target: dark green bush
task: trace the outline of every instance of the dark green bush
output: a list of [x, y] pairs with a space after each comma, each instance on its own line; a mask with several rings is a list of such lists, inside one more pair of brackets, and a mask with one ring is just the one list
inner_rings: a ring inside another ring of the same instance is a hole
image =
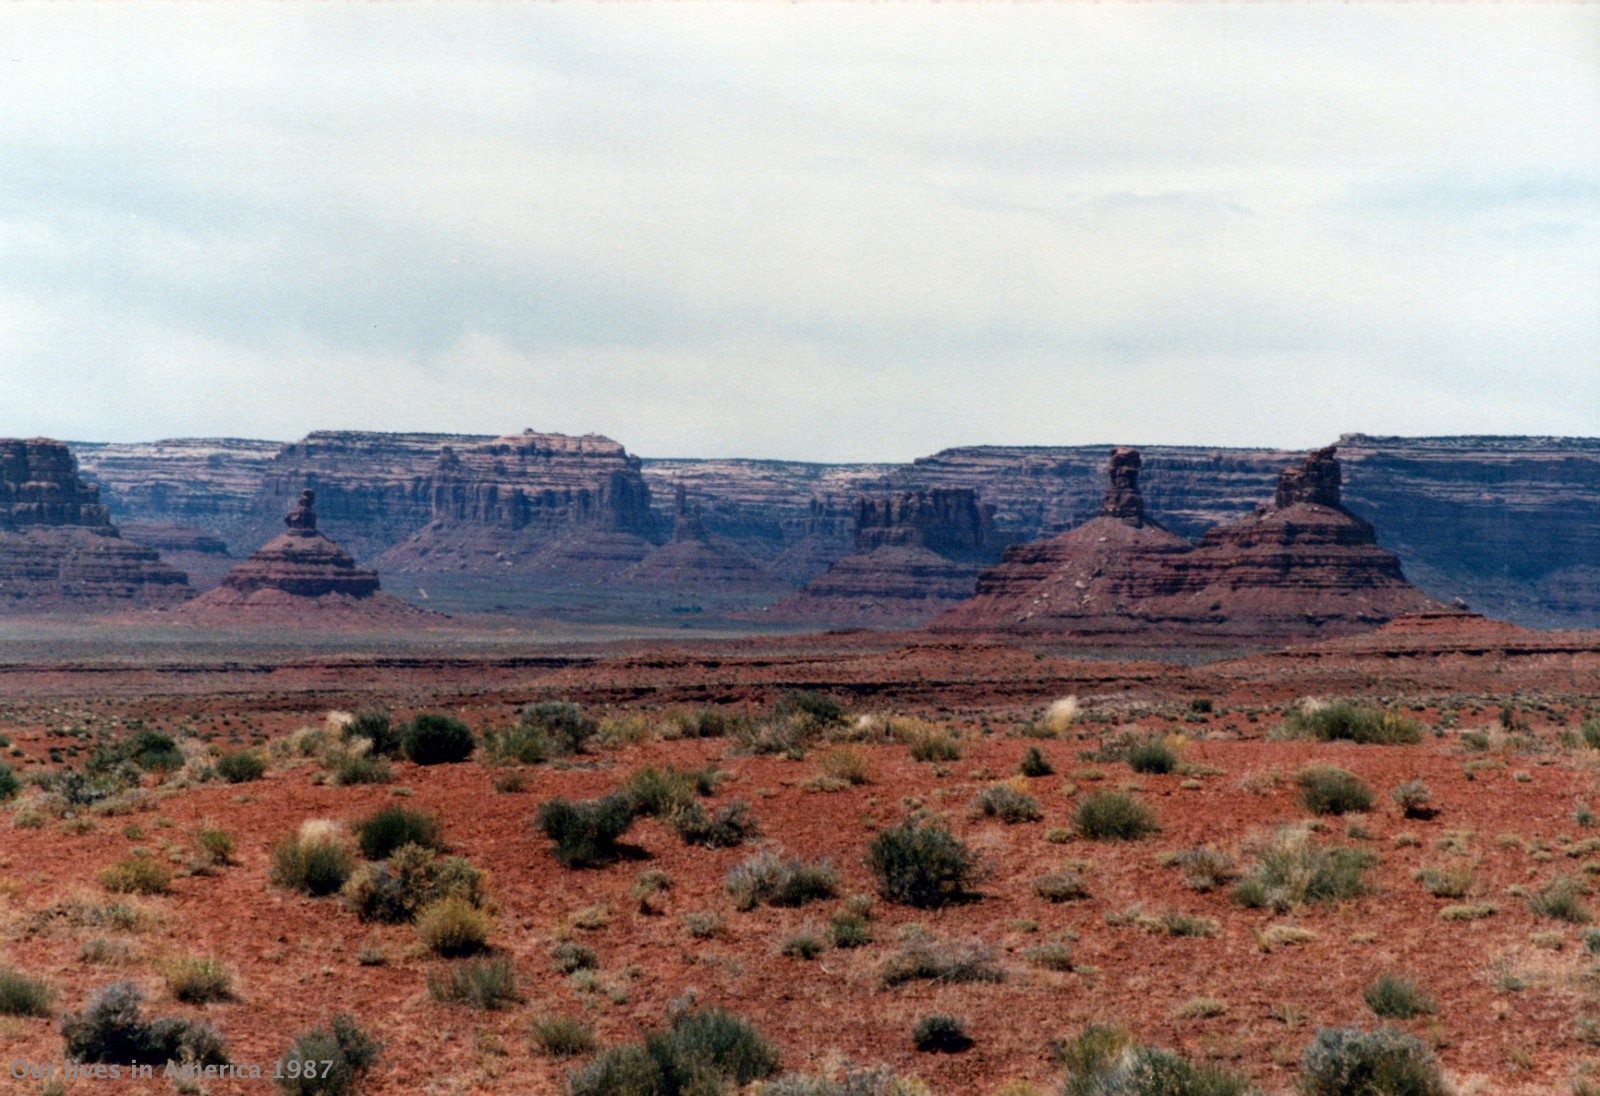
[[334, 784], [341, 786], [388, 784], [394, 780], [391, 768], [380, 755], [347, 753], [339, 757], [334, 768]]
[[5, 802], [15, 797], [20, 789], [20, 784], [12, 767], [4, 762], [0, 762], [0, 802]]
[[1128, 793], [1117, 791], [1097, 791], [1082, 799], [1075, 808], [1074, 823], [1080, 835], [1095, 840], [1139, 840], [1159, 830], [1154, 813], [1147, 805]]
[[1374, 710], [1343, 700], [1300, 709], [1289, 716], [1282, 728], [1284, 736], [1312, 738], [1323, 741], [1343, 740], [1363, 744], [1416, 744], [1422, 740], [1422, 728], [1415, 720], [1396, 712]]
[[570, 974], [579, 970], [598, 968], [598, 956], [594, 949], [580, 943], [569, 941], [560, 941], [552, 947], [551, 952], [554, 968], [562, 974]]
[[86, 770], [92, 774], [109, 773], [123, 763], [130, 763], [146, 771], [169, 771], [181, 768], [184, 763], [184, 757], [175, 740], [163, 732], [147, 728], [138, 730], [117, 742], [102, 746], [93, 753], [85, 764]]
[[1538, 915], [1575, 924], [1587, 924], [1593, 917], [1582, 899], [1583, 887], [1578, 881], [1568, 876], [1557, 874], [1540, 891], [1527, 900], [1531, 911]]
[[279, 1086], [292, 1096], [345, 1096], [355, 1090], [359, 1082], [376, 1062], [382, 1046], [345, 1013], [334, 1016], [329, 1027], [311, 1029], [301, 1034], [281, 1060]]
[[430, 996], [441, 1002], [464, 1004], [481, 1010], [499, 1010], [521, 1001], [514, 969], [509, 959], [501, 957], [466, 960], [453, 965], [448, 972], [430, 974], [427, 981]]
[[331, 840], [291, 838], [274, 845], [269, 876], [274, 883], [317, 897], [335, 893], [345, 884], [355, 866], [353, 858], [343, 845]]
[[68, 1057], [82, 1062], [145, 1065], [162, 1065], [168, 1062], [220, 1065], [227, 1063], [221, 1036], [209, 1024], [173, 1016], [147, 1020], [142, 1013], [143, 993], [134, 982], [120, 982], [96, 990], [81, 1013], [68, 1013], [61, 1022]]
[[910, 742], [910, 753], [914, 761], [937, 763], [958, 760], [961, 756], [960, 745], [952, 735], [944, 732], [929, 732], [917, 736]]
[[265, 774], [267, 767], [266, 760], [257, 752], [250, 749], [224, 754], [216, 761], [215, 768], [218, 776], [227, 782], [233, 784], [255, 781], [259, 779]]
[[995, 784], [981, 791], [975, 799], [974, 806], [981, 815], [998, 819], [1009, 824], [1036, 821], [1044, 816], [1036, 799], [1005, 784]]
[[577, 1019], [561, 1016], [537, 1018], [532, 1024], [531, 1033], [533, 1041], [547, 1057], [571, 1057], [589, 1053], [594, 1049], [596, 1041], [592, 1028]]
[[913, 1044], [918, 1051], [937, 1053], [958, 1053], [968, 1049], [974, 1044], [959, 1018], [946, 1014], [932, 1014], [920, 1018], [913, 1027], [912, 1036]]
[[1370, 851], [1351, 847], [1324, 847], [1311, 844], [1304, 834], [1293, 830], [1281, 830], [1257, 851], [1257, 863], [1235, 888], [1235, 898], [1244, 906], [1285, 912], [1304, 903], [1329, 902], [1357, 896], [1366, 892], [1365, 873], [1378, 862], [1377, 856]]
[[720, 1008], [685, 1012], [674, 1017], [667, 1028], [647, 1035], [643, 1045], [627, 1045], [606, 1050], [588, 1066], [568, 1076], [570, 1096], [687, 1096], [725, 1091], [769, 1076], [777, 1067], [777, 1052], [747, 1022]]
[[1304, 1053], [1300, 1089], [1304, 1096], [1446, 1096], [1447, 1091], [1434, 1056], [1419, 1039], [1388, 1027], [1371, 1032], [1350, 1028], [1319, 1030]]
[[1170, 774], [1179, 768], [1181, 761], [1177, 750], [1164, 739], [1156, 737], [1143, 737], [1129, 743], [1126, 756], [1127, 763], [1134, 772], [1148, 774]]
[[1245, 1079], [1210, 1066], [1198, 1065], [1175, 1053], [1161, 1048], [1129, 1046], [1091, 1072], [1072, 1073], [1063, 1091], [1064, 1096], [1249, 1096], [1257, 1092]]
[[966, 845], [944, 828], [907, 823], [881, 832], [869, 846], [867, 864], [877, 879], [880, 893], [888, 901], [920, 908], [938, 908], [965, 895], [970, 885], [976, 882], [978, 873], [977, 858]]
[[1301, 802], [1306, 808], [1319, 815], [1339, 815], [1370, 810], [1375, 798], [1372, 789], [1353, 773], [1336, 766], [1313, 766], [1302, 770], [1294, 777], [1301, 790]]
[[555, 752], [562, 754], [575, 754], [584, 752], [591, 739], [599, 732], [599, 722], [585, 713], [575, 704], [563, 702], [542, 702], [525, 707], [519, 715], [519, 731], [526, 733], [536, 732], [545, 735]]
[[635, 811], [638, 815], [669, 817], [675, 812], [694, 804], [695, 796], [709, 793], [701, 773], [680, 771], [667, 767], [650, 766], [633, 771], [624, 783], [621, 791], [632, 799]]
[[558, 798], [540, 804], [535, 823], [555, 844], [555, 855], [559, 862], [568, 867], [592, 867], [612, 863], [620, 854], [618, 840], [633, 823], [635, 816], [632, 798], [624, 793], [613, 793], [602, 798], [576, 802]]
[[394, 727], [389, 713], [379, 710], [368, 710], [358, 714], [346, 728], [347, 735], [366, 739], [370, 744], [369, 751], [373, 756], [395, 758], [402, 753], [402, 733]]
[[455, 717], [436, 713], [419, 713], [405, 727], [401, 736], [401, 747], [405, 759], [421, 765], [462, 762], [470, 758], [476, 745], [475, 738], [467, 725]]
[[362, 854], [370, 860], [384, 860], [402, 846], [410, 844], [437, 851], [444, 849], [441, 826], [436, 817], [428, 813], [391, 804], [354, 823], [352, 828]]
[[674, 813], [671, 818], [672, 826], [686, 844], [712, 848], [737, 846], [759, 835], [759, 826], [749, 813], [750, 804], [742, 800], [733, 800], [709, 815], [699, 803], [692, 803]]
[[848, 709], [828, 695], [810, 691], [791, 691], [782, 695], [774, 706], [773, 714], [781, 718], [800, 716], [822, 727], [841, 725], [848, 721]]
[[1025, 753], [1019, 764], [1019, 771], [1023, 776], [1032, 778], [1045, 776], [1053, 774], [1055, 769], [1037, 746], [1031, 746]]
[[0, 968], [0, 1015], [39, 1017], [50, 1015], [53, 994], [48, 984], [41, 980], [32, 978], [10, 968]]
[[539, 727], [529, 727], [519, 724], [508, 729], [500, 730], [491, 729], [485, 732], [483, 743], [485, 751], [491, 761], [526, 764], [539, 764], [547, 761], [557, 752], [549, 734]]
[[1410, 980], [1400, 976], [1384, 974], [1363, 991], [1363, 1000], [1376, 1016], [1387, 1019], [1410, 1019], [1416, 1016], [1436, 1011], [1436, 1006], [1429, 996]]
[[387, 863], [366, 863], [355, 869], [341, 889], [341, 897], [353, 907], [364, 921], [403, 923], [413, 920], [422, 909], [444, 898], [457, 896], [475, 907], [485, 904], [483, 873], [461, 857], [439, 858], [433, 850], [414, 845], [403, 845], [392, 854]]

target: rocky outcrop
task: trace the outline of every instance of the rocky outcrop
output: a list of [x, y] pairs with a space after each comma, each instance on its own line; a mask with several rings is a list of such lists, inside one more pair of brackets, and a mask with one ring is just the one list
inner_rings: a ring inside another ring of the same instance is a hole
[[1378, 546], [1372, 525], [1340, 507], [1340, 467], [1332, 448], [1317, 450], [1280, 475], [1274, 502], [1245, 518], [1210, 529], [1195, 547], [1145, 521], [1137, 486], [1137, 458], [1114, 452], [1104, 511], [1120, 511], [1129, 517], [1101, 517], [1050, 541], [1009, 551], [1001, 566], [983, 574], [974, 600], [942, 617], [933, 625], [940, 630], [1049, 632], [1082, 637], [1262, 643], [1367, 630], [1403, 614], [1441, 609], [1440, 604], [1405, 581], [1398, 558]]
[[318, 531], [315, 491], [307, 489], [284, 519], [285, 531], [229, 571], [216, 588], [203, 594], [181, 610], [188, 619], [212, 624], [257, 621], [282, 624], [312, 624], [330, 619], [348, 623], [406, 621], [432, 616], [380, 592], [378, 574], [358, 567], [350, 554]]
[[628, 584], [663, 591], [737, 591], [753, 589], [774, 589], [781, 585], [740, 551], [726, 537], [712, 537], [706, 527], [700, 505], [689, 503], [685, 486], [679, 483], [674, 489], [675, 509], [672, 538], [618, 575], [619, 579]]
[[992, 509], [984, 506], [970, 489], [939, 489], [858, 499], [855, 506], [856, 552], [839, 560], [792, 597], [781, 600], [767, 613], [771, 618], [851, 622], [891, 622], [909, 625], [923, 622], [942, 609], [971, 595], [982, 563], [992, 559]]
[[191, 588], [204, 591], [215, 586], [236, 561], [229, 555], [227, 545], [220, 539], [195, 526], [136, 521], [127, 521], [118, 526], [125, 540], [157, 550], [163, 561], [187, 574]]
[[1182, 588], [1173, 570], [1174, 561], [1190, 552], [1191, 544], [1146, 518], [1144, 500], [1137, 481], [1142, 458], [1136, 448], [1113, 448], [1107, 470], [1110, 482], [1102, 500], [1099, 515], [1077, 527], [1046, 540], [1007, 548], [999, 566], [983, 571], [977, 579], [975, 597], [937, 617], [932, 627], [941, 631], [1070, 633], [1077, 636], [1116, 637], [1139, 633], [1149, 627], [1140, 612], [1149, 599], [1170, 596]]
[[166, 606], [183, 601], [191, 595], [185, 574], [163, 563], [154, 549], [125, 540], [111, 523], [96, 486], [85, 481], [68, 446], [51, 439], [0, 439], [0, 611], [15, 613], [71, 611], [105, 611], [128, 607]]
[[380, 557], [380, 565], [398, 571], [510, 570], [572, 581], [589, 581], [613, 575], [652, 552], [655, 521], [650, 509], [650, 492], [639, 472], [639, 461], [614, 440], [596, 435], [575, 437], [529, 432], [442, 450], [428, 481], [431, 519], [423, 528]]

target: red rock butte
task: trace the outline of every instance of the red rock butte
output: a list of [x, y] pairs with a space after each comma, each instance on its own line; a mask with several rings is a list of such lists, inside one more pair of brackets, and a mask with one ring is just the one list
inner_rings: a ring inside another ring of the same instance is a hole
[[359, 569], [350, 554], [316, 530], [315, 492], [307, 488], [296, 506], [285, 518], [286, 530], [225, 575], [215, 593], [227, 592], [243, 599], [262, 590], [273, 590], [302, 598], [312, 599], [335, 595], [358, 599], [370, 597], [380, 590], [377, 572]]
[[937, 618], [932, 627], [939, 631], [1052, 632], [1121, 641], [1217, 640], [1256, 643], [1367, 630], [1403, 614], [1437, 610], [1443, 606], [1405, 581], [1398, 558], [1378, 546], [1372, 525], [1341, 507], [1339, 464], [1331, 447], [1313, 451], [1298, 465], [1282, 471], [1273, 502], [1240, 520], [1213, 527], [1193, 546], [1146, 519], [1137, 483], [1140, 455], [1127, 447], [1113, 450], [1109, 466], [1110, 485], [1099, 517], [1049, 540], [1009, 549], [1001, 565], [980, 575], [976, 597]]
[[154, 549], [122, 539], [100, 499], [98, 487], [80, 478], [77, 462], [67, 445], [49, 438], [0, 439], [0, 611], [11, 613], [71, 611], [90, 612], [178, 603], [192, 596], [184, 573], [163, 563]]

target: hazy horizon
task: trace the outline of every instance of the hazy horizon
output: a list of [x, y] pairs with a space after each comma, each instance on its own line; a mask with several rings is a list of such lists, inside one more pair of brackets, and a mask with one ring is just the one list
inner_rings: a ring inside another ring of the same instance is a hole
[[1153, 444], [1303, 450], [1355, 431], [1380, 436], [1593, 436], [1600, 400], [1600, 5], [583, 5], [43, 4], [0, 6], [6, 64], [0, 68], [0, 379], [9, 400], [0, 435], [126, 441], [208, 436], [293, 441], [314, 430], [601, 433], [652, 459], [717, 458], [896, 463], [961, 445]]

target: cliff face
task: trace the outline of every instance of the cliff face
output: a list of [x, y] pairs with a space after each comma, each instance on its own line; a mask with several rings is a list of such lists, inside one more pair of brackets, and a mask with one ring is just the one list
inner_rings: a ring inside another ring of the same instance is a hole
[[1374, 526], [1340, 507], [1340, 464], [1329, 447], [1280, 472], [1273, 502], [1246, 517], [1214, 527], [1194, 547], [1146, 522], [1137, 483], [1138, 457], [1132, 450], [1114, 450], [1109, 468], [1111, 483], [1098, 518], [1045, 542], [1010, 550], [1001, 566], [983, 574], [973, 601], [941, 617], [934, 626], [947, 630], [1059, 632], [1067, 635], [1189, 640], [1203, 638], [1266, 642], [1360, 631], [1408, 613], [1444, 608], [1405, 581], [1398, 558], [1376, 545]]
[[838, 560], [794, 595], [779, 602], [771, 611], [773, 617], [848, 621], [854, 619], [918, 624], [943, 608], [972, 594], [981, 563], [993, 559], [992, 509], [982, 504], [971, 489], [954, 488], [861, 498], [855, 503], [856, 551]]
[[185, 575], [163, 563], [153, 549], [122, 539], [99, 500], [98, 488], [81, 479], [75, 459], [65, 443], [48, 439], [0, 439], [0, 612], [104, 611], [122, 607], [169, 605], [190, 596]]
[[640, 462], [615, 441], [595, 435], [576, 437], [529, 432], [442, 450], [426, 482], [431, 518], [423, 527], [381, 556], [381, 565], [391, 570], [419, 572], [505, 568], [578, 580], [598, 579], [642, 559], [652, 550], [655, 519], [650, 510], [650, 491], [640, 473]]
[[[279, 442], [236, 439], [172, 439], [146, 443], [71, 443], [84, 475], [100, 485], [105, 503], [119, 526], [131, 524], [194, 526], [228, 543], [236, 525], [249, 515], [268, 466], [283, 446]], [[257, 541], [233, 546], [243, 556]]]

